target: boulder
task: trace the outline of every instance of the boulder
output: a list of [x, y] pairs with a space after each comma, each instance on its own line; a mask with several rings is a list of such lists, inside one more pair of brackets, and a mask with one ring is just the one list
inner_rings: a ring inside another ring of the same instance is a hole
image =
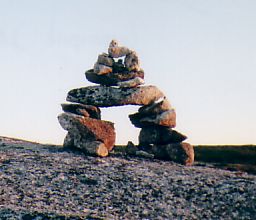
[[170, 127], [156, 126], [148, 126], [150, 127], [145, 127], [141, 129], [139, 136], [139, 145], [143, 148], [149, 145], [150, 144], [164, 144], [175, 143], [179, 143], [183, 141], [188, 138], [186, 136], [176, 131], [171, 129]]
[[179, 143], [177, 144], [155, 145], [151, 146], [151, 148], [147, 150], [149, 150], [149, 152], [154, 154], [155, 158], [161, 159], [174, 161], [175, 162], [180, 163], [184, 165], [192, 165], [194, 161], [194, 150], [193, 146], [187, 143]]
[[71, 144], [73, 143], [75, 147], [80, 148], [83, 144], [85, 142], [89, 142], [98, 141], [102, 142], [109, 151], [111, 151], [114, 146], [115, 142], [115, 132], [113, 123], [107, 121], [99, 120], [91, 118], [88, 118], [70, 113], [63, 113], [58, 116], [58, 118], [59, 122], [63, 129], [67, 130], [68, 132], [68, 137], [66, 137], [65, 142], [67, 142], [63, 145]]
[[99, 108], [95, 106], [89, 105], [77, 104], [63, 103], [65, 104], [61, 104], [63, 111], [66, 112], [80, 115], [86, 117], [97, 119], [101, 119], [101, 112]]
[[114, 72], [114, 68], [113, 67], [113, 72], [107, 73], [109, 74], [99, 75], [92, 70], [92, 69], [85, 72], [86, 79], [91, 82], [94, 83], [102, 85], [110, 86], [114, 86], [118, 85], [119, 82], [121, 82], [133, 79], [137, 77], [139, 77], [142, 79], [144, 79], [144, 73], [141, 69], [141, 71], [133, 72], [135, 71], [130, 72], [126, 71], [122, 72]]
[[150, 115], [146, 114], [146, 115], [139, 113], [140, 112], [133, 114], [129, 115], [129, 117], [132, 123], [135, 127], [141, 128], [153, 125], [159, 125], [174, 128], [176, 125], [176, 114], [174, 109], [170, 109], [172, 110], [165, 111], [159, 114], [154, 114]]
[[93, 105], [99, 107], [121, 106], [124, 105], [148, 105], [153, 102], [164, 96], [164, 95], [157, 87], [153, 86], [142, 86], [134, 88], [120, 88], [100, 86], [90, 86], [86, 87], [70, 90], [67, 96], [67, 101], [79, 103], [89, 105]]

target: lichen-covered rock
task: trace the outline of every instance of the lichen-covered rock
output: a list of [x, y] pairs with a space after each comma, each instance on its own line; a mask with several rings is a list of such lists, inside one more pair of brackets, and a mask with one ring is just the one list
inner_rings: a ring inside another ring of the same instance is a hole
[[88, 117], [96, 119], [101, 119], [101, 112], [99, 108], [95, 106], [89, 105], [78, 104], [70, 103], [63, 103], [65, 104], [61, 104], [62, 108], [64, 112], [67, 112], [80, 115], [86, 117]]
[[91, 82], [94, 83], [102, 85], [111, 86], [117, 86], [119, 82], [127, 81], [135, 78], [138, 77], [142, 79], [144, 79], [144, 73], [141, 69], [141, 71], [133, 72], [135, 71], [129, 72], [111, 72], [107, 74], [101, 75], [96, 74], [93, 70], [89, 70], [85, 72], [86, 79]]
[[186, 165], [192, 165], [194, 161], [194, 150], [193, 146], [188, 143], [179, 143], [177, 144], [155, 145], [153, 145], [149, 151], [154, 154], [155, 158], [169, 160]]
[[129, 117], [132, 123], [135, 127], [142, 128], [147, 126], [156, 125], [164, 126], [174, 128], [176, 125], [176, 114], [174, 109], [170, 109], [172, 110], [165, 111], [159, 114], [154, 114], [150, 115], [146, 114], [146, 115], [139, 113], [137, 113], [129, 115]]
[[124, 105], [148, 105], [154, 102], [165, 95], [155, 86], [142, 86], [134, 88], [119, 88], [99, 86], [90, 86], [86, 87], [70, 90], [67, 97], [67, 101], [69, 101], [83, 104], [92, 105], [99, 107], [121, 106]]
[[119, 44], [116, 40], [112, 40], [109, 45], [108, 52], [111, 57], [116, 58], [117, 58], [125, 56], [131, 52], [131, 50], [126, 47], [120, 46]]
[[148, 126], [150, 127], [145, 127], [141, 129], [139, 136], [139, 145], [143, 148], [149, 145], [150, 144], [164, 144], [175, 143], [179, 143], [183, 141], [188, 138], [186, 136], [176, 131], [171, 129], [170, 127], [156, 126]]
[[59, 122], [63, 129], [68, 131], [69, 138], [66, 137], [66, 143], [73, 143], [75, 147], [80, 148], [81, 150], [81, 146], [87, 145], [83, 143], [98, 141], [103, 142], [108, 150], [111, 151], [114, 146], [115, 142], [115, 132], [113, 123], [106, 121], [89, 118], [87, 118], [70, 113], [63, 113], [58, 116], [58, 118]]

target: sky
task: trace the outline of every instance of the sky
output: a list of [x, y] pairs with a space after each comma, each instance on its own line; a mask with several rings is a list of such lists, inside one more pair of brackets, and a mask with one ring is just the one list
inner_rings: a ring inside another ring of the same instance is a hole
[[[256, 144], [256, 1], [252, 0], [160, 0], [132, 0], [128, 1], [118, 0], [96, 0], [92, 1], [80, 0], [21, 0], [0, 0], [0, 98], [1, 102], [0, 115], [0, 136], [5, 136], [52, 144], [62, 144], [66, 133], [60, 126], [56, 117], [62, 112], [60, 104], [65, 102], [68, 91], [72, 89], [92, 85], [84, 76], [85, 71], [92, 68], [99, 53], [106, 52], [110, 41], [115, 38], [123, 45], [137, 52], [144, 70], [146, 85], [154, 85], [164, 92], [177, 113], [177, 125], [176, 130], [188, 136], [187, 142], [194, 144]], [[117, 134], [117, 144], [126, 144], [129, 140], [137, 143], [139, 129], [131, 125], [127, 115], [137, 111], [138, 106], [102, 108], [102, 119], [114, 122]]]

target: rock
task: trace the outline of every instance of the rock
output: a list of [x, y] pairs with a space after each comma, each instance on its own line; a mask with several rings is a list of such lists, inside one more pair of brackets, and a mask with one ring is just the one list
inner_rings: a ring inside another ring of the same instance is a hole
[[71, 148], [75, 147], [74, 140], [74, 136], [69, 132], [68, 132], [64, 140], [63, 147], [66, 148]]
[[129, 72], [128, 67], [127, 69], [123, 63], [123, 61], [124, 60], [120, 59], [118, 61], [113, 63], [113, 68], [112, 66], [113, 70], [113, 73], [129, 73], [130, 71]]
[[114, 58], [117, 58], [125, 56], [125, 58], [124, 63], [126, 68], [130, 71], [139, 71], [140, 69], [140, 64], [138, 56], [136, 52], [127, 48], [128, 47], [121, 47], [116, 40], [112, 40], [110, 43], [108, 50], [109, 55]]
[[145, 151], [139, 150], [140, 151], [136, 151], [136, 156], [148, 158], [153, 159], [154, 157], [154, 155], [149, 153]]
[[76, 104], [64, 103], [66, 104], [61, 104], [62, 108], [64, 112], [67, 112], [80, 115], [86, 117], [88, 117], [96, 119], [101, 119], [101, 112], [99, 108], [95, 106], [90, 105]]
[[108, 66], [96, 63], [95, 62], [94, 68], [95, 69], [93, 69], [96, 74], [99, 75], [104, 75], [112, 72], [112, 68]]
[[95, 156], [99, 156], [103, 157], [108, 156], [108, 150], [105, 145], [105, 144], [99, 141], [94, 141], [90, 142], [80, 142], [79, 148], [85, 152], [86, 152], [86, 154]]
[[[111, 151], [114, 146], [115, 140], [115, 132], [113, 123], [106, 121], [89, 118], [87, 118], [70, 113], [63, 113], [58, 116], [58, 118], [59, 122], [63, 129], [68, 131], [68, 135], [70, 136], [65, 139], [67, 143], [71, 143], [73, 142], [75, 147], [82, 148], [80, 147], [85, 145], [83, 144], [86, 142], [100, 141], [103, 142], [108, 150]], [[73, 137], [74, 141], [71, 141]]]
[[150, 153], [153, 153], [155, 156], [155, 158], [169, 160], [186, 165], [192, 165], [194, 161], [194, 151], [193, 146], [187, 143], [178, 143], [180, 144], [175, 144], [157, 145], [153, 145], [150, 150]]
[[155, 86], [142, 86], [134, 88], [119, 88], [99, 86], [90, 86], [71, 90], [67, 96], [67, 101], [69, 101], [83, 104], [92, 105], [99, 107], [119, 106], [126, 105], [147, 105], [157, 100], [165, 95]]
[[141, 129], [139, 136], [139, 145], [143, 147], [146, 146], [148, 146], [150, 144], [164, 144], [175, 143], [179, 143], [183, 141], [188, 138], [186, 136], [176, 131], [171, 129], [170, 127], [156, 126], [148, 126], [150, 127], [145, 127]]
[[129, 71], [139, 71], [140, 69], [140, 63], [137, 53], [134, 51], [132, 51], [126, 55], [124, 62], [126, 69], [127, 67]]
[[103, 53], [99, 55], [98, 58], [97, 63], [100, 64], [107, 66], [112, 67], [114, 63], [114, 59], [107, 54], [105, 53]]
[[135, 78], [130, 80], [129, 80], [117, 83], [117, 86], [125, 88], [131, 88], [138, 87], [140, 85], [144, 84], [144, 80], [142, 78], [138, 77]]
[[105, 145], [105, 144], [99, 141], [88, 141], [83, 139], [83, 141], [78, 137], [81, 137], [75, 134], [73, 136], [69, 131], [64, 140], [64, 142], [63, 147], [68, 148], [78, 148], [88, 155], [105, 157], [106, 156], [108, 155], [108, 150]]
[[109, 86], [116, 86], [119, 82], [126, 81], [139, 77], [142, 79], [144, 79], [144, 73], [142, 70], [137, 72], [130, 72], [116, 73], [112, 72], [104, 75], [99, 75], [95, 73], [94, 72], [93, 70], [89, 70], [85, 72], [85, 75], [88, 81], [98, 84]]
[[160, 98], [154, 102], [148, 105], [143, 106], [138, 109], [138, 112], [144, 115], [160, 114], [161, 113], [165, 111], [172, 110], [171, 105], [166, 97], [162, 97]]
[[112, 40], [109, 45], [108, 52], [111, 57], [116, 58], [122, 57], [125, 56], [129, 53], [130, 53], [130, 49], [126, 48], [128, 47], [123, 47], [119, 46], [119, 44], [116, 40]]
[[173, 109], [166, 111], [159, 114], [146, 115], [139, 113], [137, 113], [129, 115], [129, 117], [132, 123], [135, 127], [137, 127], [141, 128], [153, 125], [159, 125], [174, 128], [176, 125], [176, 114], [174, 109]]

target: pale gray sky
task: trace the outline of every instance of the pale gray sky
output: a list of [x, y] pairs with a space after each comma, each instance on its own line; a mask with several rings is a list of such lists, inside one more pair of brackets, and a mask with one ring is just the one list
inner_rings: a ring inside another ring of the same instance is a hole
[[[65, 101], [67, 92], [74, 88], [92, 85], [84, 78], [84, 72], [93, 66], [99, 53], [106, 52], [109, 43], [112, 38], [119, 40], [121, 44], [137, 51], [141, 60], [141, 65], [145, 72], [146, 83], [158, 86], [166, 95], [177, 112], [177, 130], [186, 134], [192, 144], [256, 144], [256, 39], [256, 2], [252, 0], [182, 0], [178, 1], [166, 0], [157, 1], [151, 0], [130, 1], [114, 0], [103, 1], [67, 0], [0, 0], [0, 92], [1, 96], [0, 135], [21, 138], [48, 143], [62, 143], [66, 132], [58, 125], [57, 116], [61, 111], [60, 104]], [[136, 111], [138, 107], [123, 107], [103, 109], [103, 119], [114, 121], [117, 132], [117, 143], [125, 145], [129, 139], [137, 143], [138, 130], [131, 125], [127, 115]]]

